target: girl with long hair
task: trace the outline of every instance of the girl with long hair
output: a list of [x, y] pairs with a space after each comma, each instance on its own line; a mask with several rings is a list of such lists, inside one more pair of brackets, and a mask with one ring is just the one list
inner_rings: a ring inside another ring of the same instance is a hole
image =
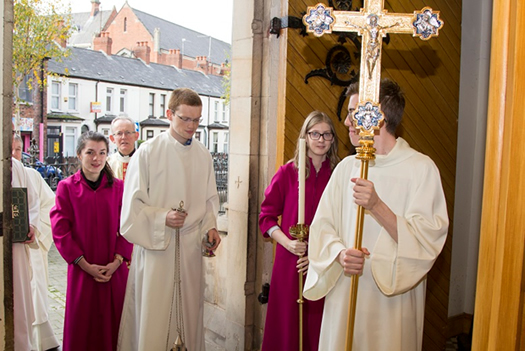
[[[289, 233], [289, 228], [298, 222], [298, 179], [299, 149], [297, 145], [294, 158], [279, 168], [265, 192], [265, 198], [262, 203], [259, 219], [259, 226], [264, 237], [270, 237], [277, 242], [262, 349], [264, 351], [287, 350], [299, 350], [299, 338], [298, 273], [305, 274], [308, 268], [307, 243], [294, 240]], [[320, 198], [334, 168], [339, 161], [337, 150], [338, 144], [332, 120], [324, 112], [314, 111], [305, 119], [298, 138], [306, 138], [306, 143], [305, 220], [304, 224], [309, 225], [313, 219]], [[303, 351], [317, 350], [324, 302], [305, 300], [303, 306]]]
[[74, 350], [116, 350], [117, 339], [128, 273], [125, 261], [129, 261], [131, 257], [132, 247], [119, 233], [123, 188], [123, 182], [115, 178], [107, 162], [108, 141], [102, 134], [90, 131], [83, 134], [78, 141], [77, 156], [82, 165], [78, 172], [59, 183], [56, 193], [56, 202], [50, 213], [54, 242], [59, 252], [68, 264], [63, 346], [63, 351]]

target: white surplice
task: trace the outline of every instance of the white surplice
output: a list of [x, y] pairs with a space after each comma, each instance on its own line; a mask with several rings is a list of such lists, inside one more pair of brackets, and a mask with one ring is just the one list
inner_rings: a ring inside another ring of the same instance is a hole
[[124, 174], [125, 167], [124, 167], [126, 164], [126, 173], [127, 171], [127, 167], [131, 158], [131, 156], [123, 156], [117, 151], [111, 155], [107, 158], [107, 162], [110, 166], [115, 176], [119, 179], [124, 180], [125, 172]]
[[[31, 270], [30, 255], [29, 251], [36, 251], [37, 245], [27, 245], [23, 243], [13, 243], [12, 247], [13, 265], [13, 283], [14, 305], [14, 325], [15, 351], [21, 351], [36, 350], [32, 343], [32, 324], [35, 319], [31, 288], [31, 278], [32, 274]], [[12, 187], [22, 187], [27, 188], [29, 220], [31, 226], [38, 230], [39, 228], [39, 212], [40, 208], [38, 196], [30, 181], [25, 168], [20, 161], [12, 158]]]
[[[397, 216], [398, 244], [366, 210], [362, 246], [367, 248], [372, 254], [366, 259], [363, 274], [359, 280], [353, 351], [387, 350], [394, 351], [421, 351], [426, 289], [426, 275], [444, 246], [448, 228], [447, 208], [438, 169], [430, 158], [410, 148], [405, 140], [398, 138], [395, 146], [388, 155], [377, 155], [375, 161], [371, 161], [368, 179], [374, 183], [377, 194]], [[305, 297], [314, 301], [326, 295], [319, 350], [345, 350], [345, 343], [348, 313], [350, 278], [344, 275], [341, 265], [336, 261], [341, 250], [354, 246], [357, 206], [354, 202], [352, 177], [360, 177], [360, 161], [350, 155], [337, 166], [323, 194], [310, 230], [309, 243], [309, 268], [304, 290]]]
[[187, 348], [192, 351], [204, 350], [203, 315], [203, 304], [204, 278], [202, 268], [201, 241], [207, 231], [215, 227], [219, 204], [211, 155], [201, 142], [195, 140], [189, 145], [182, 145], [173, 138], [168, 131], [140, 146], [130, 161], [125, 182], [121, 220], [121, 234], [129, 241], [135, 244], [128, 280], [119, 336], [118, 349], [123, 351], [144, 350], [170, 350], [176, 338], [176, 317], [173, 304], [176, 296], [174, 277], [177, 259], [174, 247], [176, 230], [165, 226], [166, 214], [173, 208], [177, 208], [182, 200], [188, 215], [180, 231], [182, 292], [185, 342]]
[[59, 346], [59, 343], [49, 322], [48, 309], [49, 309], [48, 294], [48, 253], [53, 241], [49, 213], [55, 202], [55, 194], [36, 169], [25, 167], [27, 175], [38, 195], [40, 204], [39, 219], [39, 229], [35, 231], [36, 241], [39, 247], [39, 250], [29, 250], [32, 270], [32, 278], [31, 283], [33, 299], [33, 305], [35, 313], [35, 320], [32, 327], [33, 335], [33, 344], [36, 350], [47, 350]]

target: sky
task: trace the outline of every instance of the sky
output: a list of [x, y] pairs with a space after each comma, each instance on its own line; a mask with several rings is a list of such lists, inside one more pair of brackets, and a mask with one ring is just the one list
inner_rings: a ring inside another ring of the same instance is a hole
[[[128, 0], [129, 6], [133, 8], [164, 19], [177, 24], [224, 41], [231, 44], [231, 28], [233, 9], [233, 0], [199, 0], [195, 1], [189, 0]], [[91, 11], [91, 0], [70, 0], [72, 13]], [[103, 10], [110, 10], [115, 6], [116, 10], [120, 11], [126, 0], [100, 0], [100, 8]]]

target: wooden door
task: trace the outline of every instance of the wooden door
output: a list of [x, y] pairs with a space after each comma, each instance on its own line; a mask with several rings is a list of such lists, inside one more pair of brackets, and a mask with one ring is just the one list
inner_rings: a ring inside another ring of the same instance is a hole
[[492, 42], [485, 169], [485, 173], [478, 274], [474, 319], [473, 350], [525, 350], [525, 218], [524, 214], [525, 198], [524, 178], [525, 174], [525, 121], [523, 117], [525, 87], [523, 83], [525, 73], [522, 62], [525, 52], [525, 4], [519, 0], [494, 0], [493, 13]]

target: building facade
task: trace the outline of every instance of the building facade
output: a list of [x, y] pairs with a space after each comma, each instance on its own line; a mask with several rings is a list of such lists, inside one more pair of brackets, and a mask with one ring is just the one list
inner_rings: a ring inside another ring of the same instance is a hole
[[52, 60], [48, 62], [48, 86], [46, 92], [47, 141], [45, 145], [45, 155], [49, 158], [59, 155], [74, 156], [78, 138], [84, 131], [95, 130], [109, 137], [111, 120], [124, 113], [135, 121], [140, 140], [147, 140], [168, 129], [169, 123], [165, 115], [172, 90], [181, 87], [187, 87], [196, 91], [201, 97], [203, 104], [203, 121], [199, 126], [195, 137], [205, 144], [212, 152], [227, 152], [229, 136], [229, 108], [222, 97], [223, 89], [221, 76], [206, 75], [198, 71], [181, 69], [171, 66], [152, 63], [147, 64], [143, 60], [114, 55], [108, 56], [103, 52], [71, 47], [72, 55], [60, 63]]

